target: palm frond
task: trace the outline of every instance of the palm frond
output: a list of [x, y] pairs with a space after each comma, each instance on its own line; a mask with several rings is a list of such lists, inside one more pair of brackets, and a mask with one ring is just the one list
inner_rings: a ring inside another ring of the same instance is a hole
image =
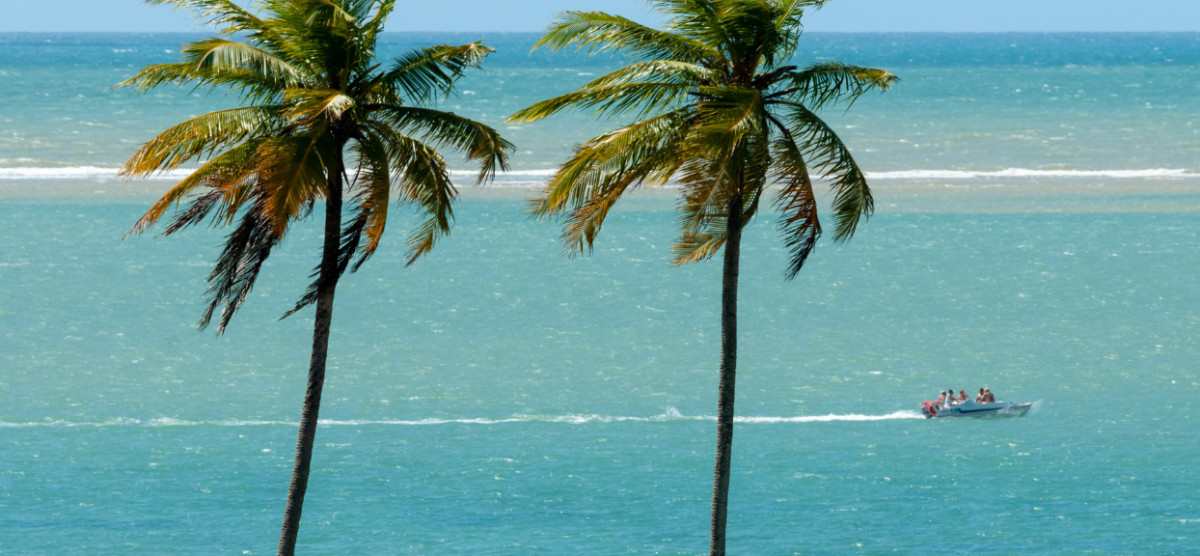
[[221, 308], [217, 329], [218, 335], [223, 333], [231, 318], [241, 306], [254, 286], [262, 266], [282, 237], [274, 232], [267, 210], [266, 191], [260, 191], [255, 200], [243, 214], [240, 223], [227, 237], [225, 245], [209, 278], [208, 303], [198, 326], [203, 329], [209, 325], [217, 309]]
[[[183, 201], [200, 188], [214, 189], [220, 195], [211, 201], [219, 200], [221, 206], [226, 207], [224, 213], [230, 218], [240, 207], [241, 197], [229, 194], [237, 190], [236, 186], [252, 179], [257, 169], [255, 155], [260, 141], [252, 140], [236, 146], [206, 163], [174, 186], [151, 207], [126, 234], [126, 236], [140, 234], [155, 223], [172, 207]], [[206, 217], [211, 209], [218, 206], [207, 201], [188, 210], [189, 216], [173, 225], [163, 234], [168, 234], [195, 223]]]
[[625, 53], [641, 59], [654, 60], [672, 60], [696, 64], [713, 63], [721, 58], [721, 52], [704, 43], [680, 34], [663, 31], [642, 25], [623, 17], [600, 12], [567, 11], [558, 15], [556, 20], [549, 26], [545, 35], [535, 44], [534, 49], [544, 46], [557, 50], [573, 46], [590, 54], [605, 52]]
[[362, 36], [362, 50], [369, 52], [374, 52], [376, 48], [376, 44], [378, 37], [383, 31], [387, 17], [391, 14], [394, 9], [396, 0], [379, 0], [374, 14], [369, 21], [362, 26], [363, 31]]
[[353, 23], [358, 19], [343, 6], [344, 2], [337, 2], [329, 0], [290, 0], [299, 8], [298, 12], [305, 14], [305, 23], [310, 27], [339, 27]]
[[355, 106], [355, 99], [339, 90], [319, 88], [296, 88], [284, 90], [284, 100], [289, 104], [284, 112], [290, 122], [299, 123], [307, 126], [318, 125], [330, 125], [341, 117], [343, 113]]
[[761, 93], [753, 88], [728, 87], [710, 87], [701, 89], [697, 103], [697, 119], [700, 123], [692, 131], [686, 141], [687, 162], [680, 169], [679, 180], [683, 185], [683, 199], [680, 205], [680, 236], [699, 234], [715, 218], [723, 218], [730, 198], [747, 187], [761, 184], [770, 157], [763, 158], [767, 131]]
[[194, 81], [199, 85], [262, 89], [267, 91], [254, 90], [250, 92], [260, 96], [298, 83], [301, 75], [297, 68], [272, 53], [254, 46], [222, 38], [212, 38], [185, 45], [181, 53], [183, 62], [147, 66], [132, 77], [118, 84], [119, 87], [130, 87], [143, 91], [170, 83], [183, 85]]
[[386, 227], [391, 189], [391, 178], [389, 152], [385, 143], [373, 134], [366, 134], [362, 140], [355, 142], [354, 148], [358, 155], [360, 169], [353, 184], [359, 191], [356, 196], [357, 208], [357, 215], [352, 226], [348, 227], [348, 231], [357, 228], [357, 232], [366, 242], [356, 240], [358, 251], [358, 258], [351, 271], [357, 271], [376, 251]]
[[708, 260], [717, 254], [726, 241], [727, 222], [725, 216], [721, 215], [710, 219], [704, 232], [685, 232], [671, 245], [672, 259], [672, 266], [678, 266]]
[[592, 109], [596, 115], [615, 114], [646, 115], [656, 111], [675, 109], [690, 93], [693, 87], [687, 84], [656, 82], [633, 82], [578, 89], [573, 92], [539, 102], [512, 115], [508, 121], [514, 123], [524, 123], [544, 118], [566, 109]]
[[691, 125], [691, 110], [681, 109], [625, 126], [592, 139], [580, 146], [575, 153], [552, 177], [532, 208], [534, 215], [540, 217], [553, 217], [578, 208], [590, 202], [592, 198], [606, 195], [611, 186], [604, 185], [621, 180], [623, 174], [640, 167], [645, 173], [641, 180], [653, 183], [664, 183], [674, 174], [682, 160], [677, 152]]
[[668, 27], [693, 38], [703, 37], [708, 44], [717, 44], [721, 42], [720, 37], [705, 35], [704, 31], [720, 27], [720, 19], [719, 1], [709, 0], [650, 0], [646, 2], [656, 11], [669, 16]]
[[716, 84], [723, 76], [718, 71], [693, 63], [670, 60], [651, 60], [627, 65], [586, 83], [580, 89], [590, 89], [635, 82], [648, 82], [680, 84], [699, 86]]
[[718, 9], [718, 19], [723, 37], [721, 44], [730, 61], [735, 82], [739, 82], [751, 76], [759, 69], [772, 67], [778, 54], [786, 48], [789, 38], [784, 30], [776, 26], [775, 21], [779, 14], [771, 4], [763, 0], [738, 0], [715, 3]]
[[779, 135], [772, 145], [775, 162], [774, 168], [777, 180], [782, 184], [776, 200], [776, 205], [781, 217], [778, 225], [789, 253], [789, 265], [785, 275], [787, 279], [793, 279], [799, 272], [822, 234], [818, 214], [818, 208], [809, 172], [800, 147], [788, 129], [776, 120]]
[[508, 154], [516, 147], [502, 138], [494, 128], [456, 114], [423, 107], [388, 105], [374, 107], [382, 114], [382, 119], [397, 129], [400, 133], [408, 135], [419, 134], [429, 144], [437, 148], [448, 146], [463, 152], [468, 159], [480, 163], [480, 169], [475, 184], [480, 184], [493, 178], [497, 170], [508, 170]]
[[141, 176], [176, 168], [185, 161], [211, 154], [250, 137], [269, 134], [280, 125], [279, 106], [250, 106], [212, 112], [187, 120], [164, 131], [143, 145], [121, 168], [119, 176]]
[[318, 128], [305, 135], [294, 135], [272, 138], [262, 143], [254, 154], [258, 160], [258, 172], [259, 187], [267, 191], [264, 200], [263, 217], [269, 220], [274, 233], [281, 236], [289, 223], [303, 213], [313, 200], [325, 198], [327, 194], [327, 167], [325, 161], [331, 159], [332, 140]]
[[827, 178], [834, 193], [833, 207], [836, 225], [834, 240], [841, 242], [852, 237], [860, 220], [869, 217], [873, 211], [873, 199], [865, 177], [846, 146], [832, 129], [815, 114], [802, 104], [783, 103], [789, 110], [784, 121], [813, 166], [822, 170]]
[[284, 39], [267, 22], [229, 0], [144, 0], [147, 5], [173, 5], [175, 9], [187, 9], [193, 11], [199, 20], [207, 24], [219, 27], [222, 34], [245, 34], [255, 41], [270, 44], [277, 47], [285, 43]]
[[453, 85], [467, 68], [476, 67], [493, 49], [478, 42], [457, 46], [439, 45], [411, 51], [398, 58], [390, 69], [379, 77], [378, 81], [396, 89], [402, 90], [407, 97], [419, 101], [427, 100], [437, 96], [449, 93]]
[[847, 110], [862, 95], [875, 89], [887, 90], [900, 79], [896, 76], [883, 70], [848, 65], [838, 62], [822, 62], [810, 66], [804, 70], [787, 74], [789, 89], [777, 93], [779, 97], [804, 104], [812, 110], [818, 111], [828, 105], [838, 103], [847, 103]]
[[[591, 248], [609, 212], [625, 192], [644, 184], [665, 183], [679, 167], [681, 161], [676, 151], [679, 142], [686, 133], [683, 129], [662, 126], [672, 118], [667, 118], [651, 126], [641, 125], [636, 128], [638, 132], [624, 134], [617, 140], [610, 143], [600, 152], [593, 152], [581, 159], [593, 164], [589, 170], [587, 163], [579, 165], [585, 169], [574, 184], [572, 194], [576, 199], [564, 226], [562, 237], [565, 254], [576, 255]], [[563, 177], [557, 173], [546, 189], [561, 188], [563, 184], [554, 182]], [[626, 143], [628, 148], [614, 150], [615, 145]], [[534, 204], [545, 204], [547, 200], [537, 199]], [[535, 205], [535, 214], [542, 208]], [[564, 164], [564, 170], [575, 171], [575, 167], [568, 170]]]
[[384, 124], [371, 125], [371, 131], [387, 149], [391, 171], [399, 176], [398, 203], [416, 205], [425, 216], [410, 236], [407, 264], [411, 265], [421, 256], [429, 252], [439, 238], [449, 233], [453, 214], [453, 202], [457, 196], [457, 190], [450, 179], [447, 165], [437, 149], [409, 136], [399, 133]]
[[[359, 191], [355, 196], [354, 217], [343, 226], [339, 240], [335, 276], [339, 278], [348, 270], [355, 272], [371, 257], [377, 248], [386, 225], [390, 190], [390, 180], [387, 148], [372, 135], [368, 134], [362, 140], [355, 143], [353, 149], [357, 153], [360, 166], [350, 187]], [[321, 269], [318, 264], [310, 276], [311, 282], [294, 307], [280, 318], [286, 318], [317, 302], [321, 288]]]
[[700, 87], [696, 93], [699, 119], [703, 122], [699, 129], [705, 136], [706, 141], [716, 145], [728, 143], [730, 138], [765, 132], [766, 125], [763, 96], [759, 90], [749, 87]]

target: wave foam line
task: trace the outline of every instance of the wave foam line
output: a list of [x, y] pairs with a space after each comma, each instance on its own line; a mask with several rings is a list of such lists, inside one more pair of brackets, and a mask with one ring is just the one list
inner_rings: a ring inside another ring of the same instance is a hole
[[[118, 177], [119, 168], [114, 168], [91, 166], [80, 166], [78, 167], [20, 167], [0, 168], [0, 180], [49, 180], [53, 179], [64, 180], [107, 179], [124, 179]], [[183, 179], [190, 175], [195, 169], [177, 169], [152, 175], [149, 179]]]
[[[484, 418], [464, 418], [454, 419], [428, 418], [416, 420], [319, 420], [319, 426], [426, 426], [462, 424], [467, 425], [495, 425], [515, 423], [545, 423], [577, 425], [595, 423], [635, 422], [708, 421], [716, 421], [714, 416], [684, 416], [671, 407], [664, 414], [647, 417], [606, 416], [593, 414], [581, 415], [542, 416], [530, 415], [494, 419]], [[0, 428], [68, 428], [145, 427], [156, 428], [171, 427], [248, 427], [277, 426], [296, 427], [299, 423], [279, 420], [216, 420], [194, 421], [171, 418], [158, 418], [145, 420], [125, 418], [90, 422], [74, 422], [58, 420], [19, 423], [9, 422], [0, 422]], [[914, 411], [898, 411], [886, 415], [832, 414], [820, 416], [768, 417], [736, 417], [734, 422], [746, 424], [798, 423], [844, 421], [875, 421], [901, 419], [922, 419], [923, 415]]]
[[[1040, 170], [1017, 168], [1007, 168], [993, 171], [942, 170], [909, 170], [874, 172], [866, 172], [867, 179], [890, 180], [914, 180], [937, 179], [967, 180], [1017, 178], [1111, 178], [1126, 179], [1149, 178], [1200, 178], [1200, 171], [1183, 169], [1164, 169], [1070, 170]], [[96, 179], [124, 179], [117, 176], [118, 168], [91, 166], [53, 168], [39, 167], [20, 167], [0, 168], [0, 180], [73, 180]], [[508, 182], [544, 184], [557, 170], [549, 169], [519, 170], [497, 173], [496, 182], [501, 184]], [[189, 176], [195, 169], [177, 169], [151, 175], [149, 180], [178, 180]], [[472, 181], [477, 172], [465, 170], [451, 170], [450, 174], [462, 182]]]
[[[94, 166], [78, 166], [76, 167], [14, 167], [0, 168], [0, 180], [39, 180], [126, 179], [118, 176], [119, 168]], [[497, 178], [503, 180], [532, 180], [545, 181], [556, 171], [552, 169], [543, 170], [517, 170], [497, 173]], [[140, 179], [157, 180], [174, 180], [186, 178], [194, 172], [195, 168], [179, 168], [168, 171], [155, 173]], [[464, 170], [450, 170], [451, 175], [464, 181], [477, 176], [477, 172]]]
[[912, 170], [881, 172], [865, 172], [868, 179], [896, 180], [943, 179], [961, 179], [1024, 178], [1177, 178], [1200, 177], [1200, 173], [1183, 169], [1157, 169], [1087, 170], [1038, 170], [1018, 168], [1007, 168], [1002, 170], [990, 171], [929, 170]]

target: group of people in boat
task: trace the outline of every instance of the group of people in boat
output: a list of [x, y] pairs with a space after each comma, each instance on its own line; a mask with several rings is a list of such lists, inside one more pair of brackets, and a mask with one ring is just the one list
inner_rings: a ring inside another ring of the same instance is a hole
[[[967, 401], [968, 397], [964, 390], [960, 389], [956, 397], [952, 388], [941, 392], [939, 398], [932, 404], [938, 409], [957, 405]], [[978, 395], [974, 398], [974, 403], [994, 403], [996, 400], [990, 389], [980, 387]]]

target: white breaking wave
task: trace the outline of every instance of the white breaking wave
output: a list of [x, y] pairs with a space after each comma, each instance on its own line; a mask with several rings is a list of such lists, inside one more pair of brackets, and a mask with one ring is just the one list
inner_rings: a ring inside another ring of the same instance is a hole
[[[97, 179], [166, 180], [177, 180], [185, 178], [196, 170], [193, 168], [179, 168], [164, 172], [155, 173], [145, 177], [133, 178], [125, 178], [118, 175], [119, 168], [94, 166], [80, 166], [76, 167], [16, 167], [0, 168], [0, 180], [93, 180]], [[555, 170], [519, 170], [497, 173], [496, 180], [517, 181], [534, 181], [543, 182], [553, 175]], [[474, 171], [464, 170], [451, 170], [450, 175], [458, 181], [471, 183], [478, 174]]]
[[[0, 168], [0, 180], [70, 180], [123, 179], [118, 176], [119, 168], [114, 168], [91, 166], [82, 166], [78, 167], [20, 167]], [[170, 179], [175, 180], [184, 178], [192, 173], [195, 169], [177, 169], [171, 171], [155, 174], [149, 179]]]
[[[874, 172], [866, 172], [867, 179], [886, 180], [967, 180], [1017, 178], [1104, 178], [1127, 179], [1150, 178], [1200, 178], [1200, 171], [1184, 169], [1164, 169], [1072, 170], [1041, 170], [1017, 168], [989, 171], [951, 170], [909, 170]], [[73, 167], [16, 167], [0, 168], [0, 180], [106, 180], [125, 179], [118, 176], [118, 168], [91, 166]], [[497, 173], [495, 183], [499, 185], [505, 184], [540, 185], [554, 175], [555, 169], [535, 169], [531, 170], [515, 170]], [[155, 174], [145, 179], [156, 180], [179, 180], [191, 174], [195, 169], [183, 168]], [[449, 174], [462, 184], [473, 183], [477, 172], [467, 170], [452, 170]]]
[[[428, 426], [461, 424], [468, 425], [496, 425], [516, 423], [545, 423], [575, 425], [595, 423], [634, 422], [714, 421], [714, 416], [685, 416], [673, 408], [668, 408], [663, 414], [648, 417], [612, 416], [593, 414], [574, 414], [554, 416], [521, 415], [504, 418], [429, 418], [413, 420], [331, 420], [323, 419], [319, 421], [319, 426]], [[37, 422], [0, 422], [0, 428], [6, 428], [139, 427], [271, 427], [276, 426], [297, 427], [299, 422], [276, 420], [213, 420], [195, 421], [163, 417], [145, 420], [124, 418], [87, 422], [52, 420]], [[735, 422], [745, 424], [801, 423], [841, 421], [874, 421], [904, 419], [924, 419], [920, 413], [913, 411], [897, 411], [886, 415], [832, 414], [820, 416], [767, 417], [759, 416], [735, 417]]]
[[928, 170], [912, 170], [881, 172], [866, 172], [866, 178], [871, 179], [921, 180], [926, 179], [955, 179], [964, 180], [998, 178], [1175, 178], [1200, 177], [1200, 172], [1183, 169], [1099, 170], [1040, 170], [1017, 168], [1008, 168], [994, 171]]

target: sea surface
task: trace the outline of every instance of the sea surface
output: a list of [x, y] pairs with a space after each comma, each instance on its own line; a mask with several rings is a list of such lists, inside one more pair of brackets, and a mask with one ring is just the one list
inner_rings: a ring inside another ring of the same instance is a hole
[[[879, 209], [848, 244], [823, 241], [797, 279], [785, 282], [786, 253], [770, 213], [747, 228], [742, 270], [738, 391], [728, 547], [735, 554], [1195, 554], [1200, 540], [1200, 34], [810, 34], [805, 36], [798, 64], [830, 59], [888, 69], [902, 78], [893, 90], [825, 114], [867, 171]], [[483, 40], [498, 50], [443, 106], [494, 125], [519, 146], [510, 171], [485, 190], [471, 186], [469, 168], [456, 160], [463, 193], [453, 234], [416, 265], [404, 267], [402, 233], [414, 223], [400, 210], [378, 255], [339, 286], [322, 416], [300, 540], [309, 554], [696, 554], [707, 549], [716, 412], [720, 264], [669, 266], [675, 191], [644, 192], [618, 204], [590, 257], [562, 257], [557, 224], [527, 219], [526, 201], [576, 143], [615, 124], [577, 113], [529, 125], [507, 126], [507, 114], [615, 68], [620, 59], [530, 50], [535, 34], [389, 34], [380, 53], [392, 57], [415, 45]], [[238, 101], [225, 93], [165, 88], [141, 95], [113, 86], [144, 65], [174, 61], [181, 43], [200, 35], [0, 34], [0, 554], [270, 554], [275, 548], [292, 460], [311, 337], [311, 310], [279, 321], [303, 291], [320, 246], [319, 214], [295, 227], [224, 336], [195, 331], [223, 231], [203, 228], [170, 237], [121, 237], [171, 180], [123, 181], [114, 172], [138, 146], [172, 123]], [[947, 388], [974, 390], [987, 386], [1002, 399], [1035, 403], [1024, 419], [924, 420], [917, 405]]]

